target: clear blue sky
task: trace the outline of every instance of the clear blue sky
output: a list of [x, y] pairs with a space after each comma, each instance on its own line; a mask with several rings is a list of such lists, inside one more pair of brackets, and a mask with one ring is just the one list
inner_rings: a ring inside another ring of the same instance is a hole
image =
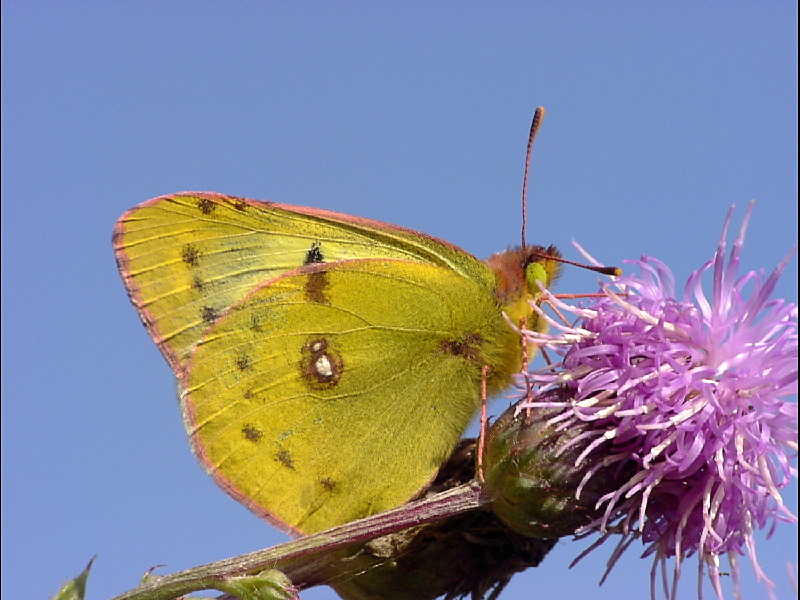
[[[46, 598], [97, 553], [88, 598], [101, 600], [133, 586], [148, 567], [164, 564], [169, 572], [268, 546], [286, 539], [219, 490], [194, 461], [183, 433], [171, 372], [141, 326], [118, 277], [110, 244], [112, 224], [124, 210], [152, 197], [185, 189], [206, 190], [320, 207], [401, 224], [444, 238], [482, 258], [517, 241], [524, 150], [532, 111], [540, 103], [549, 109], [534, 155], [530, 240], [566, 249], [574, 236], [606, 264], [648, 253], [669, 263], [681, 279], [712, 255], [726, 208], [758, 199], [744, 255], [747, 268], [772, 268], [797, 240], [797, 10], [794, 2], [555, 2], [533, 3], [113, 2], [3, 1], [2, 235], [3, 353], [2, 410], [2, 592], [9, 598]], [[599, 550], [571, 571], [566, 566], [585, 546], [565, 539], [540, 566], [514, 578], [503, 599], [646, 598], [650, 563], [630, 550], [603, 587], [596, 587], [611, 548]], [[797, 527], [785, 525], [770, 542], [759, 536], [759, 555], [784, 600], [792, 596], [785, 563], [797, 563]], [[570, 269], [558, 290], [580, 292], [593, 287], [594, 278]], [[794, 271], [780, 283], [779, 294], [797, 302], [797, 280]], [[765, 597], [744, 563], [745, 598]], [[694, 598], [694, 567], [687, 567], [679, 597]], [[330, 588], [304, 593], [303, 599], [333, 598]], [[797, 486], [786, 493], [796, 513]]]

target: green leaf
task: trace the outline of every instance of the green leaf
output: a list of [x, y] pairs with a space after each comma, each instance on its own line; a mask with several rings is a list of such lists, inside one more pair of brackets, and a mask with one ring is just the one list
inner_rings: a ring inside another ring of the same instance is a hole
[[86, 585], [89, 572], [96, 557], [95, 555], [89, 562], [83, 571], [77, 576], [63, 585], [53, 598], [52, 600], [84, 600], [86, 592]]
[[215, 587], [220, 590], [236, 596], [242, 600], [295, 600], [299, 598], [296, 590], [293, 586], [291, 580], [279, 570], [272, 569], [263, 571], [257, 575], [236, 577], [231, 578], [222, 583], [218, 583]]

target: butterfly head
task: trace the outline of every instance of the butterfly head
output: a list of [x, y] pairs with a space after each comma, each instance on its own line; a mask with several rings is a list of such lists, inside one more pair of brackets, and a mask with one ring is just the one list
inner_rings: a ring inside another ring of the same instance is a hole
[[557, 278], [561, 270], [560, 253], [554, 246], [525, 246], [512, 248], [489, 257], [486, 262], [495, 273], [497, 280], [495, 295], [502, 308], [515, 323], [519, 323], [524, 317], [530, 328], [537, 320], [529, 303], [530, 300], [537, 301], [541, 296], [541, 286], [549, 288]]

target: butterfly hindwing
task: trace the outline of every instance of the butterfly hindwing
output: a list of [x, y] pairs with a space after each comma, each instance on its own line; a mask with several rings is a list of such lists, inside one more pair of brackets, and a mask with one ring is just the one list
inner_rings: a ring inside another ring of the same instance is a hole
[[182, 381], [182, 407], [193, 447], [202, 464], [223, 488], [258, 514], [290, 529], [311, 532], [393, 507], [409, 499], [426, 483], [457, 441], [480, 402], [481, 366], [517, 360], [519, 339], [503, 320], [497, 305], [480, 284], [444, 266], [412, 261], [367, 259], [307, 265], [262, 284], [219, 317], [194, 348]]

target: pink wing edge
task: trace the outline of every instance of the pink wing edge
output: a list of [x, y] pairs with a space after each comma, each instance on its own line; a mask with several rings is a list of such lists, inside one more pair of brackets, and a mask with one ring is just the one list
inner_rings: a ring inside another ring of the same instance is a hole
[[272, 207], [291, 212], [324, 218], [348, 224], [353, 224], [393, 232], [401, 232], [424, 238], [469, 256], [473, 256], [456, 245], [431, 235], [409, 228], [381, 221], [319, 208], [288, 204], [266, 200], [258, 200], [232, 195], [228, 195], [215, 192], [183, 191], [154, 198], [143, 203], [125, 213], [121, 219], [136, 209], [180, 196], [186, 196], [215, 201], [230, 201], [234, 203], [244, 203], [258, 209]]
[[181, 372], [182, 368], [177, 356], [168, 345], [167, 341], [156, 326], [156, 322], [151, 313], [143, 304], [141, 293], [130, 272], [128, 255], [121, 241], [124, 231], [124, 226], [127, 219], [141, 207], [153, 201], [149, 201], [127, 211], [119, 218], [115, 224], [112, 236], [112, 242], [118, 268], [128, 295], [149, 335], [154, 341], [176, 375]]

